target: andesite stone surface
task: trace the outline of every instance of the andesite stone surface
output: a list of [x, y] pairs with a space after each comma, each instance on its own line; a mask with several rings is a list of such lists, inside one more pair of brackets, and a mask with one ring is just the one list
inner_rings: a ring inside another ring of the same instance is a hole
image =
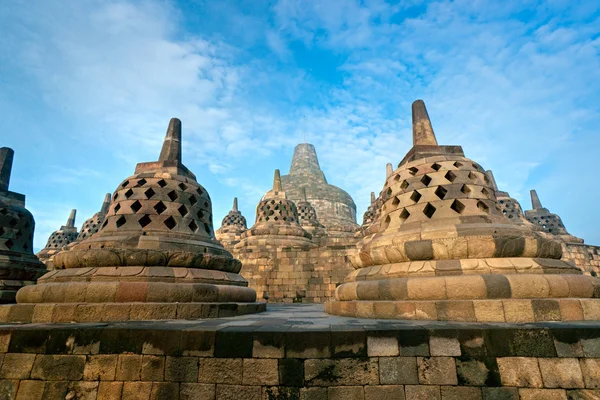
[[[108, 212], [98, 232], [54, 256], [54, 263], [56, 268], [39, 279], [37, 284], [17, 292], [18, 310], [30, 310], [19, 317], [34, 322], [48, 317], [47, 312], [57, 305], [69, 305], [74, 310], [81, 304], [83, 312], [74, 316], [74, 321], [178, 319], [211, 317], [210, 309], [229, 309], [234, 315], [264, 310], [264, 304], [255, 303], [256, 293], [239, 274], [242, 264], [220, 245], [214, 237], [211, 200], [207, 192], [196, 180], [195, 176], [181, 163], [181, 121], [172, 118], [158, 162], [138, 163], [134, 175], [124, 180], [113, 194]], [[65, 317], [51, 312], [51, 321]], [[101, 306], [86, 308], [90, 303]]]
[[76, 211], [74, 208], [70, 213], [68, 218], [66, 224], [62, 226], [51, 234], [48, 239], [46, 246], [35, 255], [45, 264], [48, 269], [54, 269], [53, 257], [68, 245], [74, 242], [78, 236], [78, 231], [75, 225], [76, 215]]
[[34, 284], [35, 280], [45, 272], [45, 267], [33, 253], [33, 239], [35, 224], [33, 216], [25, 207], [25, 195], [9, 191], [9, 185], [14, 155], [14, 150], [3, 146], [0, 150], [0, 303], [13, 303], [17, 292], [22, 286]]
[[560, 260], [562, 253], [561, 243], [532, 229], [531, 225], [514, 223], [500, 207], [494, 182], [480, 165], [465, 157], [461, 146], [438, 146], [425, 105], [420, 99], [413, 103], [413, 147], [387, 179], [381, 193], [381, 211], [361, 242], [358, 254], [352, 259], [355, 269], [336, 290], [336, 301], [326, 302], [326, 311], [345, 316], [426, 319], [434, 314], [438, 320], [479, 321], [553, 321], [591, 318], [582, 309], [600, 304], [600, 280], [583, 274], [574, 264]]

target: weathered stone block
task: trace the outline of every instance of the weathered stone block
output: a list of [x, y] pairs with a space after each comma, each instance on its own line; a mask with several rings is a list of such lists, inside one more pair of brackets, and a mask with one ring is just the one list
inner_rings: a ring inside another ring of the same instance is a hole
[[252, 385], [271, 386], [278, 385], [279, 383], [278, 360], [274, 359], [243, 359], [243, 378], [242, 383], [245, 385]]
[[242, 359], [232, 359], [210, 358], [199, 358], [199, 369], [198, 382], [205, 383], [217, 383], [242, 384]]
[[379, 375], [377, 359], [307, 359], [304, 365], [306, 386], [327, 386], [350, 385], [370, 385], [379, 383]]
[[93, 355], [88, 357], [84, 370], [83, 376], [84, 380], [94, 381], [101, 380], [111, 381], [115, 379], [116, 369], [118, 359], [117, 355]]
[[31, 373], [32, 379], [47, 380], [58, 380], [77, 381], [82, 379], [86, 358], [85, 356], [67, 355], [38, 355], [35, 360]]
[[456, 367], [454, 358], [450, 357], [418, 357], [417, 359], [419, 383], [426, 385], [457, 385], [458, 381], [457, 380]]
[[179, 400], [215, 400], [215, 384], [185, 383], [181, 383], [180, 385]]
[[0, 377], [4, 379], [28, 379], [30, 375], [36, 356], [35, 354], [24, 354], [9, 353], [5, 354], [2, 366], [0, 370]]
[[543, 387], [542, 377], [541, 376], [538, 365], [538, 361], [536, 358], [518, 357], [506, 357], [497, 359], [501, 380], [502, 384], [507, 386], [524, 387], [530, 387], [539, 388]]
[[198, 358], [194, 357], [175, 357], [167, 356], [165, 364], [165, 380], [169, 382], [197, 382], [199, 366], [198, 365]]
[[327, 392], [328, 400], [365, 400], [363, 386], [338, 386], [336, 387], [328, 387]]
[[405, 388], [405, 393], [406, 399], [415, 400], [440, 400], [441, 398], [440, 386], [420, 385], [406, 385]]
[[540, 358], [538, 361], [545, 388], [584, 388], [582, 373], [578, 360], [574, 358], [557, 358], [553, 359], [547, 358]]
[[142, 362], [142, 355], [132, 355], [120, 354], [118, 358], [116, 374], [116, 380], [125, 381], [136, 381], [140, 379], [140, 375]]
[[404, 391], [404, 387], [400, 385], [391, 385], [387, 386], [364, 386], [364, 399], [367, 400], [405, 400]]
[[379, 360], [380, 383], [384, 385], [389, 385], [418, 384], [417, 361], [416, 357], [381, 357]]

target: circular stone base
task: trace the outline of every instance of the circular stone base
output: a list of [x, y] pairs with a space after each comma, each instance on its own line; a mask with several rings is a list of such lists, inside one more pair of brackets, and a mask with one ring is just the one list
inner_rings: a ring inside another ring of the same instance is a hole
[[0, 322], [42, 323], [99, 322], [130, 321], [166, 320], [194, 320], [210, 318], [229, 317], [262, 312], [266, 310], [266, 303], [261, 302], [241, 303], [215, 303], [98, 303], [20, 304], [4, 305], [0, 306]]
[[325, 303], [325, 313], [348, 317], [407, 320], [425, 320], [479, 322], [535, 322], [558, 321], [595, 321], [600, 320], [600, 299], [559, 298], [561, 299], [506, 299], [472, 300], [409, 301], [332, 301]]

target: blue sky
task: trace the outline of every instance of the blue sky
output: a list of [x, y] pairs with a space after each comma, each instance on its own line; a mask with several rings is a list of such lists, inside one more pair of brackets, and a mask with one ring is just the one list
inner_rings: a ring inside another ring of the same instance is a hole
[[78, 209], [78, 226], [99, 209], [104, 195], [133, 173], [136, 162], [156, 160], [169, 118], [178, 116], [183, 122], [185, 162], [211, 194], [216, 227], [230, 208], [233, 196], [238, 196], [243, 214], [253, 222], [256, 203], [271, 184], [273, 168], [287, 173], [294, 146], [305, 138], [315, 145], [328, 181], [348, 191], [356, 200], [360, 220], [372, 191], [379, 192], [383, 185], [386, 161], [396, 165], [410, 148], [410, 103], [420, 97], [426, 102], [440, 144], [462, 144], [467, 156], [494, 172], [499, 185], [529, 208], [528, 189], [536, 188], [544, 206], [561, 215], [569, 231], [593, 244], [600, 244], [597, 172], [600, 134], [600, 1], [487, 1], [279, 0], [160, 1], [108, 0], [9, 0], [0, 2], [0, 145], [16, 149], [11, 189], [26, 194], [28, 207], [36, 218], [35, 248], [43, 247], [49, 234], [66, 221], [70, 208]]

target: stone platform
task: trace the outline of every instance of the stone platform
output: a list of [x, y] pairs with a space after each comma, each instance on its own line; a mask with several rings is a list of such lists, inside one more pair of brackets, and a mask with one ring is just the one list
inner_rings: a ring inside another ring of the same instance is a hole
[[417, 399], [549, 399], [600, 399], [600, 322], [550, 322], [522, 324], [384, 320], [339, 317], [325, 314], [322, 305], [268, 305], [267, 311], [261, 314], [200, 320], [42, 324], [0, 324], [0, 399], [9, 399], [291, 399], [315, 400], [322, 399], [368, 400]]

